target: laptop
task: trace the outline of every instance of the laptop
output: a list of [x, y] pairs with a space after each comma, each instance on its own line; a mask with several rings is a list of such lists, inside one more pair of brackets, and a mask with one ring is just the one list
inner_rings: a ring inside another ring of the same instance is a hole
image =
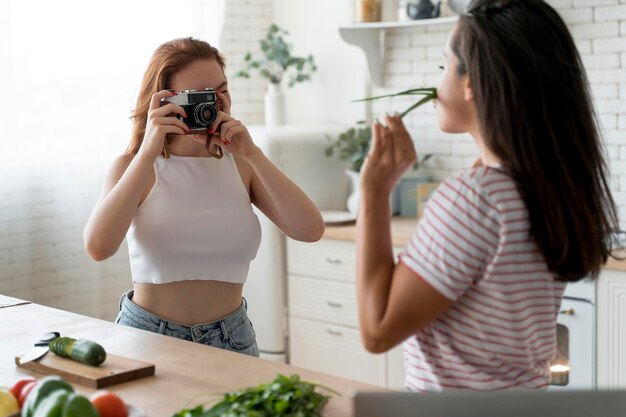
[[423, 394], [403, 392], [357, 392], [353, 395], [354, 417], [535, 417], [626, 417], [626, 391], [519, 391], [483, 392], [468, 392], [454, 391], [441, 393]]

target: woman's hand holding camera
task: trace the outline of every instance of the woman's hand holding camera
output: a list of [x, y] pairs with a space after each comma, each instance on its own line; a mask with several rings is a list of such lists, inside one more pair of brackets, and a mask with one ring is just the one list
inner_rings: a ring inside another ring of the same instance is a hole
[[216, 119], [209, 127], [208, 133], [213, 135], [213, 140], [232, 154], [240, 156], [244, 158], [253, 154], [259, 149], [254, 143], [246, 127], [239, 120], [235, 119], [230, 116], [230, 102], [226, 95], [218, 91], [217, 93], [222, 109], [218, 111]]
[[181, 106], [171, 103], [161, 106], [161, 99], [171, 97], [177, 93], [167, 90], [163, 90], [152, 95], [143, 142], [139, 150], [155, 158], [162, 152], [167, 134], [171, 134], [185, 135], [189, 133], [189, 127], [182, 121], [177, 118], [175, 113], [187, 118], [186, 113]]

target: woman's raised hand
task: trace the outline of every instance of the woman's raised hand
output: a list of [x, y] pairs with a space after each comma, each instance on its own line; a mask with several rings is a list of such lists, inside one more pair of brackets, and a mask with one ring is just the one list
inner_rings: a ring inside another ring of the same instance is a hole
[[187, 118], [185, 111], [181, 106], [171, 103], [161, 106], [161, 99], [174, 96], [177, 93], [166, 90], [162, 90], [152, 95], [150, 106], [148, 113], [146, 128], [142, 144], [140, 148], [140, 152], [144, 152], [156, 158], [162, 152], [165, 141], [166, 135], [170, 133], [182, 135], [188, 134], [190, 130], [187, 125], [176, 117], [177, 114]]
[[216, 119], [209, 128], [208, 133], [213, 135], [213, 140], [234, 155], [238, 155], [244, 158], [251, 155], [259, 149], [254, 143], [246, 127], [239, 120], [235, 119], [230, 116], [230, 102], [226, 95], [218, 91], [217, 94], [222, 108], [218, 113]]
[[385, 116], [386, 127], [379, 123], [374, 123], [372, 128], [373, 136], [372, 145], [369, 151], [361, 172], [361, 186], [363, 191], [372, 191], [378, 195], [389, 194], [395, 185], [406, 171], [415, 163], [417, 157], [414, 144], [399, 115]]

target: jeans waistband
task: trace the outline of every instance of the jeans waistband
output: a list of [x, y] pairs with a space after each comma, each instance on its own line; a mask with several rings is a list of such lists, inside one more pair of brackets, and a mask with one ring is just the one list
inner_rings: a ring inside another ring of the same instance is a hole
[[155, 315], [140, 307], [131, 301], [135, 290], [130, 290], [122, 295], [120, 299], [120, 310], [124, 309], [125, 312], [162, 329], [166, 326], [173, 331], [188, 332], [195, 336], [199, 336], [200, 334], [211, 333], [218, 330], [222, 333], [223, 337], [228, 337], [229, 329], [236, 328], [247, 320], [247, 301], [242, 296], [242, 302], [239, 308], [227, 316], [214, 322], [198, 324], [192, 326], [188, 326], [172, 322], [164, 318]]

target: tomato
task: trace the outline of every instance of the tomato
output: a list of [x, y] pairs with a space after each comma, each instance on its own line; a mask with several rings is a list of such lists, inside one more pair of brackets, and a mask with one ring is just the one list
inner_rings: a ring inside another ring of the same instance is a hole
[[116, 394], [112, 392], [104, 390], [102, 391], [98, 391], [91, 395], [90, 399], [93, 404], [99, 413], [100, 417], [128, 417], [128, 410], [123, 400]]
[[29, 383], [32, 382], [36, 381], [36, 379], [32, 377], [26, 377], [18, 379], [12, 386], [11, 386], [9, 390], [18, 401], [20, 396], [20, 395], [25, 386]]
[[28, 395], [36, 385], [38, 381], [34, 380], [29, 382], [22, 388], [22, 389], [19, 395], [18, 400], [19, 407], [22, 408], [25, 401]]

